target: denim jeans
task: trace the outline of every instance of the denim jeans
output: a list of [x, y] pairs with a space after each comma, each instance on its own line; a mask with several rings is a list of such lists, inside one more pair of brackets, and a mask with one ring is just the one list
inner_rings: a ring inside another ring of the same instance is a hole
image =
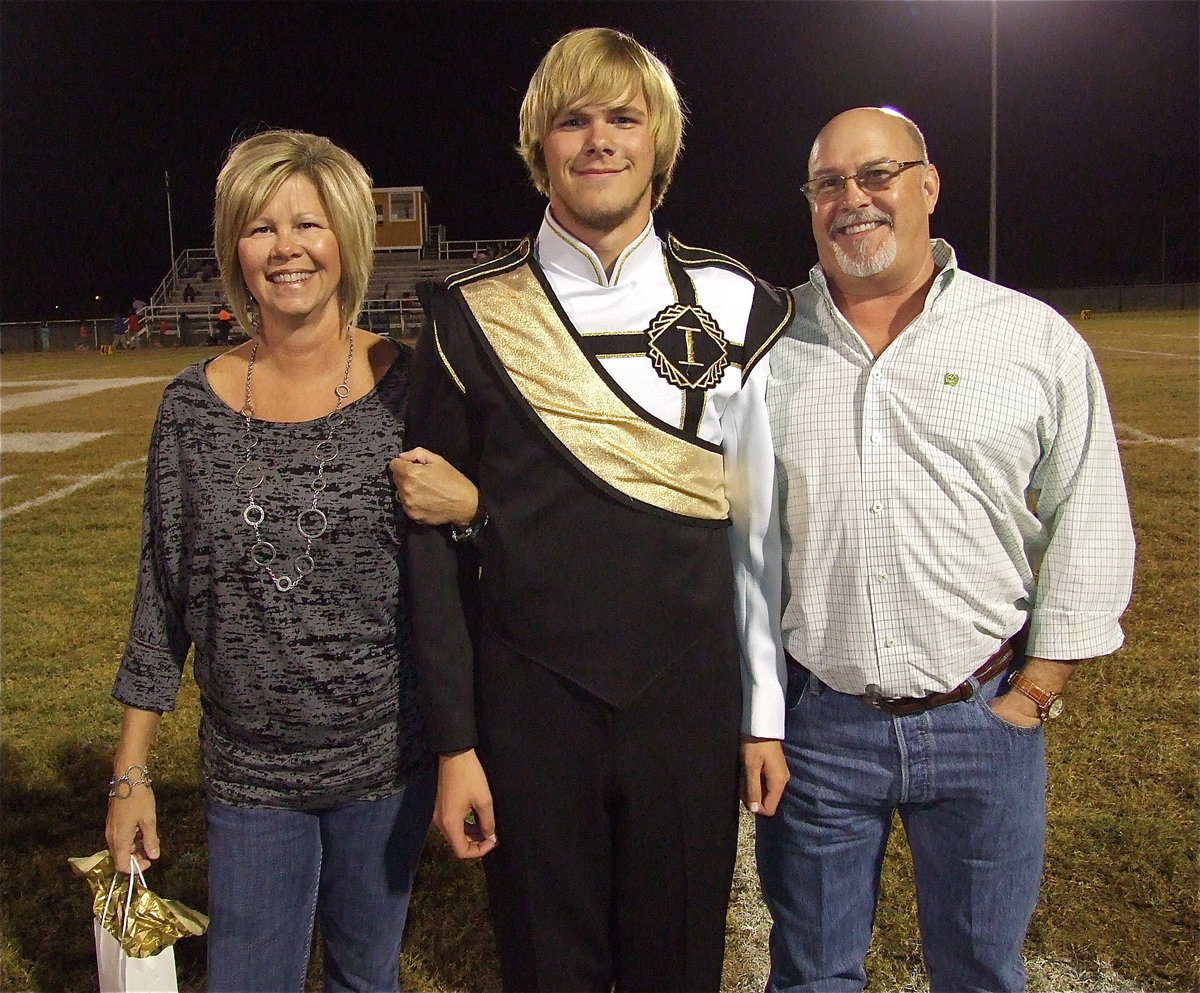
[[836, 692], [798, 665], [790, 663], [785, 749], [792, 776], [776, 816], [757, 820], [757, 855], [764, 896], [773, 918], [769, 991], [858, 991], [866, 984], [863, 962], [870, 943], [885, 848], [895, 813], [900, 813], [912, 856], [924, 960], [933, 991], [1021, 991], [1026, 987], [1021, 950], [1040, 887], [1045, 831], [1045, 761], [1042, 728], [1019, 728], [998, 718], [987, 705], [1004, 683], [1003, 675], [978, 688], [973, 698], [910, 716], [896, 717], [869, 707], [861, 698]]
[[385, 799], [359, 801], [328, 809], [307, 811], [234, 806], [210, 799], [206, 803], [210, 926], [207, 938], [208, 988], [211, 993], [303, 991], [315, 918], [319, 920], [324, 952], [324, 990], [329, 991], [393, 991], [398, 990], [399, 952], [416, 866], [431, 820], [435, 778], [432, 772]]

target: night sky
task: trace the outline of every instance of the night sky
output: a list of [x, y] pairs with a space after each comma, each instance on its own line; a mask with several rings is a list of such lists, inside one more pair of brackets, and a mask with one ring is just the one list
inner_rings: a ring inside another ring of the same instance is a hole
[[[830, 116], [855, 105], [894, 105], [921, 124], [943, 179], [933, 230], [956, 246], [963, 267], [987, 275], [991, 6], [989, 2], [341, 2], [4, 2], [0, 14], [0, 321], [101, 315], [153, 291], [170, 265], [164, 172], [169, 170], [176, 251], [208, 245], [214, 179], [231, 140], [269, 125], [325, 134], [363, 160], [378, 186], [422, 185], [432, 196], [431, 219], [455, 239], [517, 237], [536, 228], [542, 206], [513, 150], [519, 103], [529, 76], [547, 47], [566, 30], [598, 24], [626, 29], [667, 61], [691, 110], [685, 151], [658, 219], [660, 231], [736, 256], [772, 282], [794, 286], [816, 260], [799, 185], [813, 137]], [[1167, 282], [1200, 279], [1199, 3], [1187, 2], [1000, 2], [999, 9], [998, 280], [1018, 288], [1160, 281], [1165, 230]]]

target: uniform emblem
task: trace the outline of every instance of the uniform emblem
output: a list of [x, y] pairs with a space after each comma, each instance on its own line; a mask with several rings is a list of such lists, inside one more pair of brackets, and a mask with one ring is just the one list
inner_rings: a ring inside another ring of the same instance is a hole
[[658, 374], [680, 389], [709, 389], [717, 384], [730, 361], [727, 341], [712, 315], [699, 306], [675, 303], [661, 310], [651, 322], [648, 331], [648, 353]]

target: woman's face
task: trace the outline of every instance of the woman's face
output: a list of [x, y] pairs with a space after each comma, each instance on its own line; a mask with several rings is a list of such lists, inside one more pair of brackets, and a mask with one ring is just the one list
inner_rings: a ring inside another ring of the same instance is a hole
[[283, 182], [273, 197], [243, 227], [238, 243], [239, 264], [247, 287], [259, 306], [261, 326], [294, 326], [331, 321], [335, 327], [340, 326], [339, 288], [341, 277], [340, 251], [324, 205], [315, 186], [305, 175], [295, 174]]

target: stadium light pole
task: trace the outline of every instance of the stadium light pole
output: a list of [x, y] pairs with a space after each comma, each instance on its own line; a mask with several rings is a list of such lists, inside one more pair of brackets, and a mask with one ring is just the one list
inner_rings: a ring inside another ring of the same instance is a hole
[[170, 264], [170, 271], [173, 275], [175, 271], [175, 246], [173, 232], [173, 224], [171, 202], [169, 179], [169, 171], [164, 171], [167, 209], [171, 259]]
[[990, 190], [989, 213], [989, 246], [988, 277], [991, 282], [996, 282], [997, 205], [997, 131], [998, 109], [998, 69], [997, 46], [998, 0], [992, 0], [991, 37], [991, 114], [990, 137]]

